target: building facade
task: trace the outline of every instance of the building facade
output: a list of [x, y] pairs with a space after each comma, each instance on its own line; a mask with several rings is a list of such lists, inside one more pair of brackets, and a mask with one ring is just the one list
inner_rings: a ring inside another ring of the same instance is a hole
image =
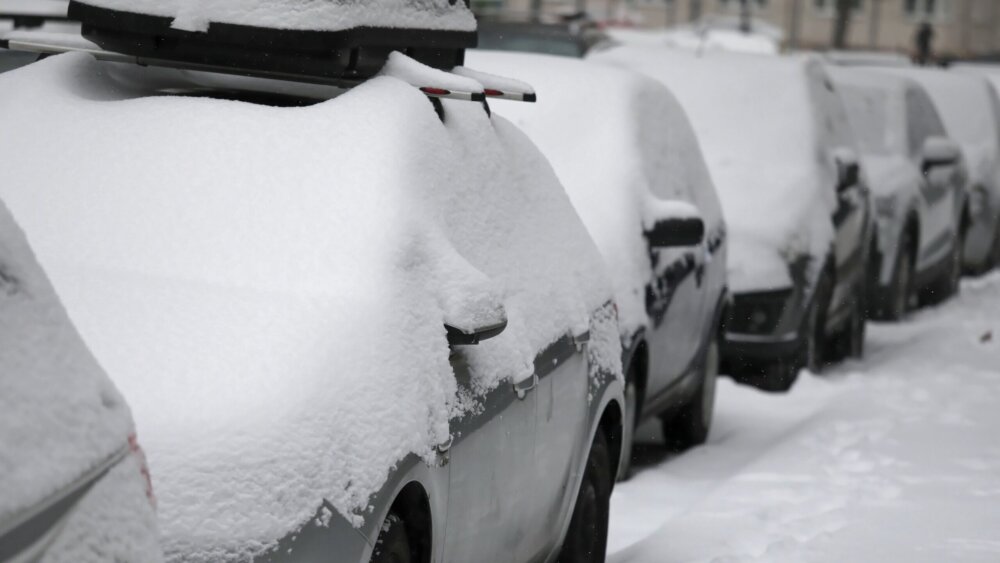
[[[852, 49], [891, 51], [910, 54], [914, 48], [914, 35], [921, 22], [929, 22], [934, 30], [934, 53], [939, 56], [973, 56], [1000, 52], [1000, 0], [852, 0], [853, 4], [848, 33], [848, 47]], [[503, 5], [504, 10], [530, 12], [533, 3], [546, 9], [569, 10], [584, 9], [597, 19], [650, 27], [672, 26], [692, 22], [706, 16], [721, 15], [738, 16], [743, 8], [743, 0], [491, 0], [494, 4]], [[746, 0], [754, 17], [783, 30], [785, 46], [795, 49], [821, 49], [830, 48], [834, 24], [834, 0]]]

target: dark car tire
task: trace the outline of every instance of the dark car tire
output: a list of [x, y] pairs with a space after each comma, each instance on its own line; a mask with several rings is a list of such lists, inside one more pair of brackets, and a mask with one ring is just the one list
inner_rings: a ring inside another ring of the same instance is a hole
[[936, 305], [942, 303], [959, 292], [962, 269], [962, 237], [953, 238], [952, 251], [948, 259], [947, 270], [923, 291], [920, 300], [923, 305]]
[[854, 298], [851, 304], [851, 313], [845, 325], [829, 343], [829, 350], [827, 358], [834, 361], [838, 361], [848, 358], [858, 359], [863, 357], [866, 332], [866, 325], [867, 317], [866, 313], [867, 307], [865, 302], [866, 294], [864, 288], [857, 288], [854, 293]]
[[805, 337], [801, 345], [801, 365], [816, 375], [820, 374], [827, 363], [826, 351], [828, 346], [825, 327], [827, 314], [833, 291], [832, 282], [826, 274], [820, 276], [815, 291], [815, 295], [810, 306], [803, 336]]
[[878, 307], [880, 320], [895, 321], [901, 320], [913, 309], [914, 283], [915, 266], [913, 253], [911, 249], [911, 235], [905, 231], [900, 241], [893, 272], [892, 284], [883, 301]]
[[415, 561], [404, 521], [394, 513], [390, 513], [385, 519], [378, 537], [370, 559], [370, 563], [410, 563]]
[[600, 563], [605, 562], [610, 511], [609, 506], [613, 482], [608, 443], [602, 431], [598, 430], [591, 447], [585, 470], [567, 534], [558, 559], [558, 563]]
[[626, 383], [624, 395], [625, 399], [625, 413], [622, 432], [622, 451], [618, 474], [615, 479], [619, 481], [626, 481], [631, 475], [632, 455], [635, 437], [635, 432], [638, 426], [638, 418], [640, 405], [638, 387], [636, 381], [635, 367], [630, 365], [626, 378]]
[[675, 416], [662, 419], [662, 429], [667, 447], [674, 451], [682, 451], [694, 446], [702, 444], [707, 440], [710, 431], [714, 410], [716, 386], [720, 362], [720, 346], [718, 337], [711, 339], [706, 349], [703, 363], [702, 376], [697, 390]]

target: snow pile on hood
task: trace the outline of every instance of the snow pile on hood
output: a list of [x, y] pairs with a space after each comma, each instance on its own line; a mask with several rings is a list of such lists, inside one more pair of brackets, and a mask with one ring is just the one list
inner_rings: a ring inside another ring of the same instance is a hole
[[475, 31], [476, 25], [475, 18], [463, 1], [439, 0], [367, 0], [362, 2], [354, 0], [81, 0], [86, 4], [98, 7], [156, 16], [174, 18], [173, 28], [191, 31], [206, 31], [212, 22], [280, 29], [338, 31], [361, 27], [378, 27], [462, 31]]
[[[577, 60], [548, 56], [476, 51], [468, 53], [468, 65], [498, 74], [515, 74], [533, 84], [539, 94], [538, 104], [496, 103], [493, 110], [509, 118], [530, 136], [548, 157], [608, 265], [614, 284], [622, 332], [629, 334], [648, 323], [645, 301], [645, 289], [652, 276], [648, 244], [642, 234], [659, 220], [691, 211], [663, 199], [682, 199], [699, 205], [708, 232], [721, 228], [721, 212], [698, 145], [685, 116], [671, 94], [663, 86], [639, 74]], [[701, 201], [691, 201], [690, 192], [697, 192]]]
[[531, 375], [535, 353], [568, 332], [588, 329], [589, 314], [612, 296], [600, 258], [550, 167], [525, 136], [501, 118], [489, 119], [479, 104], [444, 100], [447, 118], [443, 125], [425, 96], [396, 77], [381, 76], [335, 99], [306, 108], [276, 108], [223, 100], [149, 95], [138, 87], [144, 69], [124, 66], [115, 71], [131, 80], [115, 81], [106, 66], [82, 55], [61, 55], [0, 76], [0, 149], [5, 177], [0, 192], [20, 222], [91, 349], [131, 401], [156, 484], [165, 547], [171, 559], [222, 560], [224, 552], [245, 560], [309, 520], [324, 497], [356, 525], [393, 464], [412, 452], [431, 458], [434, 446], [449, 438], [449, 418], [460, 414], [443, 323], [469, 328], [508, 317], [507, 331], [471, 350], [469, 361], [477, 390]]
[[638, 70], [665, 83], [681, 102], [696, 132], [720, 198], [730, 237], [729, 264], [730, 287], [736, 291], [785, 287], [791, 283], [787, 263], [799, 256], [824, 257], [830, 248], [834, 231], [830, 219], [836, 202], [829, 173], [821, 166], [820, 135], [807, 76], [814, 61], [805, 58], [720, 54], [701, 57], [688, 52], [658, 48], [620, 47], [592, 55], [592, 59]]
[[[0, 522], [36, 505], [126, 447], [132, 428], [131, 416], [127, 405], [86, 347], [36, 260], [23, 234], [4, 204], [0, 200], [0, 476]], [[140, 501], [147, 502], [140, 492]]]
[[963, 152], [973, 183], [985, 185], [996, 191], [1000, 190], [1000, 106], [997, 102], [995, 93], [985, 78], [969, 74], [949, 72], [938, 69], [906, 68], [892, 68], [885, 71], [912, 78], [923, 86], [932, 99], [950, 136], [962, 145]]

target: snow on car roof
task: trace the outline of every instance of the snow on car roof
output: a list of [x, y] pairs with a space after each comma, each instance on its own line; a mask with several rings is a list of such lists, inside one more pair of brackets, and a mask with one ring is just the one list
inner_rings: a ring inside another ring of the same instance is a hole
[[212, 22], [280, 29], [338, 31], [361, 27], [378, 27], [465, 31], [475, 31], [476, 25], [475, 18], [463, 1], [439, 0], [368, 0], [361, 2], [350, 0], [79, 0], [83, 3], [97, 7], [164, 17], [174, 18], [173, 28], [193, 31], [205, 31]]
[[[589, 62], [543, 55], [474, 51], [467, 55], [468, 65], [504, 75], [516, 74], [532, 84], [540, 96], [537, 104], [496, 104], [493, 110], [510, 119], [530, 136], [551, 162], [609, 267], [614, 284], [622, 332], [629, 333], [649, 322], [645, 304], [645, 287], [651, 277], [650, 262], [642, 227], [651, 227], [663, 212], [674, 211], [657, 206], [658, 199], [678, 199], [698, 204], [709, 232], [721, 226], [721, 212], [694, 133], [678, 103], [662, 85], [640, 74]], [[689, 190], [697, 195], [693, 202]]]
[[84, 344], [38, 263], [22, 231], [0, 198], [0, 334], [0, 435], [0, 522], [6, 522], [21, 511], [34, 507], [126, 447], [133, 426], [128, 406]]
[[824, 256], [833, 237], [829, 218], [835, 203], [829, 186], [825, 184], [819, 157], [821, 135], [807, 72], [816, 61], [802, 57], [780, 57], [716, 53], [703, 56], [679, 50], [624, 45], [592, 55], [591, 59], [638, 70], [665, 83], [679, 100], [694, 127], [719, 196], [731, 238], [729, 264], [731, 287], [738, 289], [765, 289], [789, 285], [786, 260], [797, 255]]
[[[306, 108], [276, 108], [226, 100], [151, 95], [141, 88], [143, 69], [98, 63], [83, 54], [58, 55], [0, 77], [0, 154], [7, 155], [0, 192], [23, 227], [91, 349], [129, 398], [155, 480], [165, 548], [174, 559], [193, 549], [205, 560], [219, 560], [223, 551], [246, 558], [309, 520], [324, 497], [355, 524], [394, 464], [410, 453], [427, 456], [448, 436], [448, 418], [461, 413], [443, 323], [467, 326], [495, 321], [505, 309], [509, 324], [503, 334], [468, 350], [475, 390], [530, 376], [536, 352], [567, 333], [587, 330], [589, 314], [612, 297], [601, 260], [549, 165], [524, 135], [502, 118], [489, 119], [479, 104], [446, 100], [444, 124], [420, 91], [391, 76], [378, 77], [334, 99]], [[602, 368], [621, 373], [610, 361]]]

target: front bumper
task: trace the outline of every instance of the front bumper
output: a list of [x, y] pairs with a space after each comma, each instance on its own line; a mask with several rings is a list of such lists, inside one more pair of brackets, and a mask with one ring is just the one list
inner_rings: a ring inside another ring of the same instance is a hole
[[796, 287], [773, 291], [739, 293], [735, 294], [722, 345], [723, 359], [730, 367], [765, 361], [778, 361], [793, 358], [800, 349], [801, 331], [807, 303], [805, 287], [801, 284]]

